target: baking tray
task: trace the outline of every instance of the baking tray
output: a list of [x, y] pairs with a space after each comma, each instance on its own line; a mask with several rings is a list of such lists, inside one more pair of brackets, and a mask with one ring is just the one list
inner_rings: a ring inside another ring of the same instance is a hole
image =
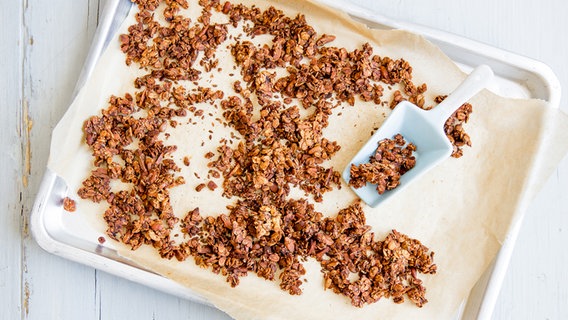
[[[186, 299], [210, 305], [205, 299], [189, 289], [173, 281], [145, 269], [119, 256], [109, 241], [102, 245], [95, 240], [100, 235], [74, 215], [65, 214], [61, 199], [75, 192], [68, 188], [65, 182], [53, 172], [46, 168], [31, 214], [31, 230], [36, 241], [44, 250], [60, 256]], [[396, 21], [357, 6], [350, 2], [342, 0], [318, 0], [323, 4], [340, 9], [371, 28], [384, 29], [404, 29], [422, 35], [437, 46], [463, 70], [468, 72], [476, 65], [487, 64], [494, 70], [496, 78], [489, 88], [493, 93], [512, 98], [537, 98], [546, 101], [549, 107], [558, 108], [560, 100], [560, 88], [559, 81], [549, 67], [540, 62], [452, 34], [410, 23]], [[524, 211], [514, 217], [506, 238], [492, 264], [479, 280], [455, 315], [455, 319], [489, 319], [491, 315], [500, 290], [523, 218]], [[98, 60], [109, 42], [113, 39], [118, 28], [133, 6], [130, 0], [108, 0], [105, 7], [90, 50], [73, 94], [77, 93], [91, 74]]]

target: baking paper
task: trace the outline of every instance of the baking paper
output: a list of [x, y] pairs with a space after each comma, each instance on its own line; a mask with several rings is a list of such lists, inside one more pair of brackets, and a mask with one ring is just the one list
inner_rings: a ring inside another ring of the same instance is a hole
[[[307, 272], [302, 295], [293, 297], [279, 288], [278, 283], [262, 279], [251, 273], [235, 288], [231, 288], [224, 277], [196, 266], [191, 257], [184, 262], [162, 260], [152, 248], [146, 247], [133, 251], [119, 243], [108, 241], [120, 254], [153, 271], [184, 284], [236, 319], [452, 319], [461, 303], [497, 253], [511, 225], [520, 218], [527, 204], [566, 152], [568, 145], [568, 119], [562, 112], [551, 108], [542, 100], [502, 98], [485, 89], [472, 99], [473, 113], [465, 127], [473, 143], [472, 148], [465, 148], [463, 158], [448, 159], [384, 205], [374, 209], [364, 206], [367, 222], [380, 240], [393, 229], [417, 239], [434, 251], [438, 272], [434, 275], [420, 275], [427, 289], [426, 298], [430, 301], [421, 309], [409, 302], [398, 305], [388, 298], [362, 308], [353, 307], [347, 298], [324, 289], [319, 263], [310, 259], [304, 263]], [[107, 206], [79, 199], [75, 194], [93, 167], [91, 153], [83, 141], [82, 125], [84, 121], [106, 107], [109, 96], [135, 92], [131, 81], [143, 72], [135, 66], [127, 67], [117, 39], [109, 45], [92, 75], [54, 131], [48, 167], [65, 180], [77, 201], [77, 214], [102, 235], [106, 229], [101, 216]], [[413, 83], [428, 83], [427, 104], [437, 95], [450, 93], [465, 77], [458, 67], [436, 47], [421, 36], [400, 30], [386, 31], [371, 30], [343, 14], [307, 1], [235, 1], [264, 8], [271, 4], [291, 15], [301, 12], [319, 34], [334, 34], [338, 38], [331, 44], [352, 50], [369, 41], [376, 55], [403, 58], [413, 66]], [[227, 211], [226, 206], [236, 200], [223, 198], [221, 189], [197, 193], [194, 187], [203, 181], [194, 178], [193, 172], [206, 174], [208, 169], [203, 155], [209, 151], [215, 152], [219, 139], [228, 136], [232, 129], [219, 126], [213, 128], [213, 138], [209, 140], [210, 121], [195, 124], [178, 126], [166, 143], [179, 145], [174, 157], [180, 166], [187, 183], [171, 190], [172, 204], [176, 213], [182, 218], [188, 210], [199, 207], [202, 215], [216, 215]], [[340, 171], [390, 112], [388, 108], [357, 101], [354, 107], [344, 105], [335, 109], [323, 134], [329, 139], [337, 141], [342, 148], [329, 164]], [[342, 188], [325, 194], [322, 203], [314, 203], [317, 210], [330, 217], [356, 200], [356, 196], [346, 184]], [[230, 92], [233, 82], [221, 75], [208, 80], [208, 85], [217, 84], [219, 89]], [[122, 34], [134, 22], [133, 11], [120, 29]], [[200, 9], [193, 0], [186, 14], [196, 16]], [[191, 167], [181, 165], [184, 156], [191, 157]], [[214, 117], [220, 115], [207, 104], [202, 104]], [[220, 63], [232, 63], [230, 59], [221, 59]], [[233, 80], [239, 80], [238, 70]]]

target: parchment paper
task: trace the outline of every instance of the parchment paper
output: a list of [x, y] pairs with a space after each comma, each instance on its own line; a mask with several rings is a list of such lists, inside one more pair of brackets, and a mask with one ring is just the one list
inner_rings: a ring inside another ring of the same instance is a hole
[[[421, 309], [410, 303], [396, 305], [389, 298], [362, 308], [351, 307], [348, 298], [323, 290], [323, 279], [318, 262], [309, 260], [305, 263], [307, 272], [302, 295], [292, 296], [278, 288], [278, 283], [264, 280], [251, 273], [235, 288], [230, 288], [223, 277], [196, 266], [192, 258], [182, 262], [162, 260], [152, 248], [144, 247], [134, 252], [118, 243], [110, 243], [124, 256], [147, 268], [188, 286], [236, 319], [451, 319], [459, 306], [498, 251], [511, 224], [520, 217], [527, 204], [566, 152], [568, 145], [568, 117], [539, 100], [505, 99], [485, 90], [470, 101], [474, 107], [470, 121], [465, 127], [473, 142], [473, 147], [465, 149], [463, 158], [447, 160], [386, 204], [375, 209], [364, 207], [368, 223], [379, 238], [384, 237], [392, 228], [419, 240], [434, 251], [438, 274], [420, 277], [426, 281], [428, 303]], [[419, 36], [403, 31], [384, 31], [370, 30], [341, 13], [305, 1], [246, 1], [242, 2], [264, 7], [271, 3], [292, 16], [299, 12], [306, 14], [308, 22], [320, 33], [334, 34], [338, 39], [331, 44], [352, 50], [369, 41], [378, 55], [406, 59], [413, 67], [414, 84], [428, 83], [427, 102], [437, 95], [450, 93], [466, 76], [436, 47]], [[48, 167], [68, 182], [73, 197], [92, 168], [90, 152], [83, 142], [82, 124], [90, 116], [100, 114], [100, 110], [106, 107], [109, 96], [133, 92], [132, 80], [142, 72], [135, 67], [126, 67], [117, 40], [111, 43], [98, 64], [94, 73], [54, 131]], [[195, 192], [195, 186], [202, 182], [194, 178], [193, 171], [206, 175], [207, 169], [204, 153], [215, 150], [218, 139], [229, 136], [231, 129], [220, 126], [212, 127], [208, 118], [200, 124], [178, 126], [166, 142], [179, 145], [174, 158], [179, 164], [184, 156], [190, 155], [192, 165], [187, 168], [181, 165], [187, 184], [172, 190], [171, 194], [174, 211], [182, 216], [189, 210], [199, 206], [203, 215], [216, 215], [226, 211], [225, 206], [235, 200], [221, 197], [221, 187], [214, 192]], [[354, 107], [344, 106], [336, 108], [324, 133], [328, 139], [338, 141], [342, 148], [329, 164], [335, 168], [344, 168], [350, 159], [370, 136], [371, 131], [383, 121], [389, 109], [357, 101]], [[344, 184], [342, 189], [325, 194], [323, 202], [315, 205], [317, 210], [330, 217], [356, 200], [356, 195]], [[77, 212], [94, 228], [103, 234], [105, 229], [102, 218], [105, 206], [78, 199]], [[233, 81], [239, 79], [238, 73], [229, 82], [227, 75], [220, 75], [206, 81], [208, 86], [215, 83], [226, 92], [230, 93]], [[193, 17], [200, 12], [195, 0], [186, 14]], [[230, 55], [217, 53], [221, 64], [232, 64]], [[219, 112], [205, 103], [202, 108], [217, 118]], [[122, 26], [121, 33], [134, 21], [132, 13]], [[213, 129], [213, 140], [206, 139], [209, 129]]]

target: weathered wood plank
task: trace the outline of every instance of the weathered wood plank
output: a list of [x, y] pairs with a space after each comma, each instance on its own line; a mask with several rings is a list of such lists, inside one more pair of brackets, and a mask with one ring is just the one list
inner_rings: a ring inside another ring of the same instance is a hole
[[[27, 180], [23, 194], [23, 210], [27, 219], [48, 158], [51, 132], [71, 101], [71, 95], [95, 30], [99, 4], [97, 0], [87, 1], [49, 1], [29, 0], [24, 10], [25, 49], [23, 53], [24, 96], [23, 109], [33, 123], [29, 137], [23, 141], [24, 154], [24, 176]], [[25, 229], [23, 235], [23, 251], [22, 284], [24, 292], [29, 292], [24, 298], [24, 304], [28, 306], [22, 317], [28, 319], [95, 319], [94, 278], [94, 270], [65, 260], [45, 252], [39, 247]]]
[[22, 255], [20, 229], [20, 219], [22, 211], [22, 202], [21, 198], [22, 184], [21, 175], [22, 151], [20, 145], [21, 136], [26, 134], [26, 128], [21, 126], [22, 112], [20, 107], [22, 100], [22, 79], [21, 75], [23, 43], [22, 30], [22, 4], [17, 1], [11, 1], [1, 4], [0, 19], [5, 26], [12, 26], [8, 28], [0, 28], [0, 69], [3, 73], [0, 77], [0, 112], [2, 120], [0, 127], [0, 139], [2, 147], [0, 151], [0, 211], [0, 242], [2, 246], [0, 253], [0, 303], [1, 317], [8, 319], [18, 319], [25, 306], [22, 306], [20, 297], [25, 294], [20, 287], [20, 275]]

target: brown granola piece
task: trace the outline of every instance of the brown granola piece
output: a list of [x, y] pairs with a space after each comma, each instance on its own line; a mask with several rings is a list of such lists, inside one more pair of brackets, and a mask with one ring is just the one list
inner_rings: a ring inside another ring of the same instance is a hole
[[[460, 158], [463, 154], [463, 147], [472, 145], [470, 137], [465, 131], [462, 124], [467, 123], [472, 112], [472, 105], [468, 103], [464, 103], [463, 105], [458, 108], [446, 122], [444, 125], [444, 130], [446, 135], [454, 147], [454, 149], [452, 153], [452, 157], [456, 158]], [[444, 96], [440, 96], [435, 100], [441, 102], [446, 97]]]
[[402, 135], [398, 134], [391, 139], [386, 139], [379, 141], [378, 146], [375, 152], [370, 158], [370, 162], [357, 165], [352, 164], [350, 170], [350, 177], [349, 184], [355, 188], [360, 188], [366, 185], [366, 183], [377, 184], [377, 193], [382, 194], [386, 191], [393, 189], [400, 185], [400, 179], [402, 175], [414, 167], [417, 162], [412, 152], [416, 151], [416, 146], [411, 143], [407, 144]]
[[68, 211], [69, 212], [74, 212], [76, 209], [76, 201], [68, 197], [65, 197], [62, 202], [64, 210]]
[[213, 181], [209, 181], [207, 184], [207, 188], [212, 191], [216, 189], [217, 188], [217, 184]]

